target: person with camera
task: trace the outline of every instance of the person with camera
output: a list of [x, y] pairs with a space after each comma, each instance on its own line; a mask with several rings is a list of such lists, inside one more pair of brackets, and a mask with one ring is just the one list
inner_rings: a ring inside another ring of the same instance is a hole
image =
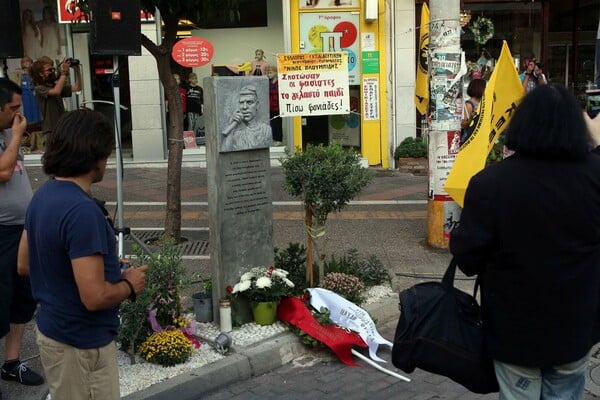
[[[75, 92], [81, 90], [81, 73], [79, 60], [70, 58], [62, 60], [58, 67], [58, 74], [51, 64], [40, 59], [32, 64], [32, 75], [35, 87], [34, 90], [39, 109], [42, 117], [42, 134], [44, 137], [49, 133], [53, 131], [60, 116], [65, 113], [64, 104], [62, 98], [69, 97]], [[75, 75], [75, 82], [72, 84], [68, 84], [69, 68], [73, 68]]]
[[530, 58], [525, 60], [525, 66], [526, 68], [524, 72], [520, 74], [520, 78], [524, 89], [527, 94], [537, 87], [541, 85], [547, 84], [547, 80], [543, 72], [543, 68], [544, 66], [541, 62], [537, 62], [534, 58]]

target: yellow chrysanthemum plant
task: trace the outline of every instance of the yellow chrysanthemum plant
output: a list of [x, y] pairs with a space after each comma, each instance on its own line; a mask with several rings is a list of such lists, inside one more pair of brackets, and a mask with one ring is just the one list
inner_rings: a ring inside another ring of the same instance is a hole
[[167, 367], [186, 362], [192, 354], [193, 348], [192, 342], [184, 334], [180, 329], [169, 329], [154, 333], [140, 345], [139, 350], [140, 355], [147, 361]]

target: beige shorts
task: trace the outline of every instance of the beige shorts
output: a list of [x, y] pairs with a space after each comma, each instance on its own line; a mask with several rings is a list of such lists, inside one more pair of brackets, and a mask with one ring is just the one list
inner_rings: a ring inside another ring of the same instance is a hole
[[59, 342], [49, 338], [37, 329], [37, 343], [39, 347], [41, 359], [52, 400], [120, 400], [120, 392], [116, 345], [114, 341], [103, 347], [91, 349], [79, 349]]

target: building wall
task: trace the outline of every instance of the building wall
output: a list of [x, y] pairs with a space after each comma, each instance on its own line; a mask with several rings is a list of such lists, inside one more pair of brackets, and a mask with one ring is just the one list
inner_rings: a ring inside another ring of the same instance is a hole
[[416, 110], [414, 102], [414, 94], [416, 71], [416, 51], [415, 46], [416, 38], [419, 34], [415, 19], [415, 0], [393, 0], [390, 12], [394, 16], [387, 19], [389, 36], [392, 40], [390, 46], [394, 57], [390, 56], [390, 75], [393, 82], [392, 90], [388, 91], [388, 104], [390, 111], [388, 140], [390, 159], [393, 159], [393, 152], [396, 146], [406, 137], [416, 137]]
[[203, 38], [211, 42], [215, 49], [212, 61], [206, 66], [195, 68], [193, 72], [197, 74], [201, 86], [203, 77], [211, 76], [211, 65], [237, 65], [253, 61], [256, 49], [263, 49], [268, 63], [276, 64], [276, 54], [284, 52], [284, 36], [282, 8], [282, 0], [267, 0], [267, 8], [268, 26], [252, 28], [214, 29], [198, 29], [192, 31], [192, 36]]
[[[154, 57], [142, 46], [142, 56], [128, 56], [131, 100], [133, 160], [138, 161], [154, 161], [166, 159], [165, 149], [166, 133], [164, 123], [165, 113], [163, 93], [158, 75], [158, 71]], [[142, 24], [142, 32], [154, 42], [158, 42], [156, 24]]]

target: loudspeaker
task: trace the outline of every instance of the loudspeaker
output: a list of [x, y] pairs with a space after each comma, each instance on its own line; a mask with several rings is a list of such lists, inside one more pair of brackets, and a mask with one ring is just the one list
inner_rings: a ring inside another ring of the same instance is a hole
[[90, 48], [90, 53], [96, 55], [141, 55], [141, 33], [140, 10], [140, 0], [92, 0], [91, 5]]
[[23, 45], [20, 20], [21, 20], [19, 4], [19, 0], [2, 0], [0, 3], [0, 26], [3, 32], [0, 36], [0, 58], [19, 58], [23, 57]]

